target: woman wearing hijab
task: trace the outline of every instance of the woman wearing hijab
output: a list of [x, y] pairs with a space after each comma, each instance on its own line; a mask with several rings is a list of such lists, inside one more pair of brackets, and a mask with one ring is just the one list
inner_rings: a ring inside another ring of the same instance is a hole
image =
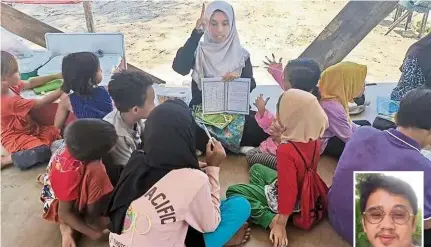
[[[402, 73], [397, 86], [393, 90], [390, 96], [391, 100], [395, 101], [400, 101], [411, 90], [424, 86], [431, 89], [431, 33], [430, 33], [410, 46], [407, 52], [402, 65], [400, 69]], [[389, 119], [385, 116], [378, 115], [373, 122], [373, 127], [381, 130], [385, 130], [397, 127], [395, 123], [394, 119]], [[397, 104], [397, 102], [392, 103]]]
[[[320, 156], [320, 139], [328, 125], [328, 120], [326, 115], [315, 96], [310, 93], [297, 89], [290, 89], [281, 96], [277, 108], [277, 120], [280, 126], [284, 126], [285, 130], [281, 136], [281, 143], [278, 147], [276, 156], [277, 158], [277, 171], [260, 164], [254, 164], [250, 170], [250, 184], [240, 184], [229, 187], [226, 193], [228, 197], [239, 195], [248, 199], [251, 205], [251, 221], [260, 226], [271, 229], [270, 238], [275, 246], [287, 246], [286, 224], [289, 218], [296, 210], [301, 199], [301, 193], [303, 184], [307, 171], [307, 166], [318, 176], [316, 172]], [[290, 107], [293, 105], [297, 107]]]
[[431, 33], [430, 33], [424, 37], [420, 40], [411, 45], [407, 52], [401, 68], [400, 69], [402, 73], [398, 85], [393, 90], [391, 94], [391, 100], [399, 101], [410, 91], [421, 86], [425, 85], [431, 89]]
[[[177, 100], [170, 100], [156, 107], [148, 117], [144, 132], [143, 151], [135, 151], [124, 169], [111, 197], [107, 213], [111, 221], [110, 228], [110, 246], [126, 246], [130, 247], [153, 246], [201, 246], [214, 247], [229, 246], [245, 242], [250, 235], [245, 223], [250, 214], [250, 204], [242, 197], [230, 198], [220, 202], [219, 165], [225, 158], [225, 152], [219, 141], [213, 140], [207, 146], [206, 167], [201, 169], [195, 153], [195, 124], [191, 112], [184, 102]], [[170, 140], [163, 143], [159, 140]]]
[[363, 120], [359, 121], [352, 121], [349, 115], [349, 102], [362, 95], [365, 89], [365, 80], [367, 73], [367, 66], [349, 62], [341, 62], [326, 69], [322, 74], [319, 82], [319, 86], [321, 93], [321, 98], [320, 102], [327, 115], [329, 122], [329, 126], [322, 138], [321, 149], [321, 153], [334, 157], [338, 159], [341, 155], [344, 149], [345, 144], [351, 137], [358, 126], [371, 125], [368, 121]]
[[[202, 104], [201, 79], [212, 77], [221, 77], [226, 81], [231, 81], [238, 78], [251, 78], [250, 91], [256, 87], [256, 83], [253, 77], [253, 70], [249, 52], [241, 45], [238, 34], [235, 21], [235, 14], [232, 6], [226, 2], [222, 1], [213, 1], [208, 5], [207, 10], [203, 4], [201, 15], [197, 21], [196, 26], [191, 35], [183, 47], [179, 49], [173, 62], [173, 69], [181, 75], [188, 75], [192, 70], [192, 99], [189, 105], [192, 108]], [[210, 130], [226, 146], [233, 152], [239, 152], [239, 147], [250, 146], [256, 147], [269, 136], [259, 127], [254, 118], [255, 112], [251, 112], [250, 115], [239, 115], [224, 129], [218, 132]], [[201, 151], [205, 151], [205, 146], [208, 141], [208, 137], [203, 130], [199, 128], [197, 135], [197, 148]], [[202, 36], [204, 36], [202, 41], [200, 41]]]

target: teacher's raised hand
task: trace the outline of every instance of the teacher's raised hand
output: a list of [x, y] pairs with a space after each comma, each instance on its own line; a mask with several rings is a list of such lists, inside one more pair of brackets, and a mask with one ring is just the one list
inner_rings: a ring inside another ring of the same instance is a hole
[[196, 26], [195, 29], [200, 32], [203, 32], [205, 29], [208, 22], [205, 18], [205, 3], [202, 4], [201, 14], [199, 18], [196, 22]]
[[241, 76], [238, 73], [234, 72], [231, 72], [227, 73], [222, 77], [223, 81], [228, 82], [232, 81], [239, 78]]

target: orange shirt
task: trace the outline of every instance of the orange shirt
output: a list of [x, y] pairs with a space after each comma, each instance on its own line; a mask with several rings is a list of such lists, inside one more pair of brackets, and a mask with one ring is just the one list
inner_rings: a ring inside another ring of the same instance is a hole
[[59, 131], [52, 126], [41, 126], [34, 121], [32, 119], [29, 114], [30, 110], [35, 106], [37, 100], [31, 99], [26, 99], [20, 96], [20, 92], [24, 89], [24, 85], [22, 81], [16, 86], [10, 87], [12, 94], [8, 95], [1, 95], [1, 142], [4, 148], [10, 153], [32, 148], [43, 145], [49, 145], [59, 137]]

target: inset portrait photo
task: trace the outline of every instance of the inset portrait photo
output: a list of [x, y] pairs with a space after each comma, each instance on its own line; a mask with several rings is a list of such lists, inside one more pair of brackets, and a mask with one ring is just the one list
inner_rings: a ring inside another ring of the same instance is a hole
[[354, 246], [359, 247], [414, 247], [423, 246], [423, 202], [424, 180], [423, 172], [417, 172], [407, 171], [397, 172], [355, 172], [354, 201], [355, 213], [354, 217], [355, 233]]

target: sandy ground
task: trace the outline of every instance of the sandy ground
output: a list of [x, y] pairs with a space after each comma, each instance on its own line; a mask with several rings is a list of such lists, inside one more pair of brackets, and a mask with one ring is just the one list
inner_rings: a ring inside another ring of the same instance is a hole
[[[189, 81], [189, 77], [183, 77], [175, 73], [171, 68], [172, 61], [178, 48], [182, 46], [190, 34], [200, 13], [201, 1], [169, 1], [103, 1], [93, 2], [93, 8], [95, 25], [98, 32], [121, 32], [125, 35], [126, 41], [127, 58], [129, 62], [165, 80], [171, 84], [181, 84]], [[251, 53], [252, 62], [255, 68], [256, 79], [258, 84], [275, 84], [274, 80], [269, 76], [262, 66], [264, 56], [272, 53], [284, 57], [285, 61], [297, 57], [302, 52], [345, 5], [347, 1], [249, 1], [231, 0], [236, 12], [238, 29], [242, 43]], [[345, 59], [368, 65], [369, 71], [367, 80], [371, 82], [394, 82], [398, 80], [400, 73], [398, 69], [407, 49], [415, 40], [412, 31], [403, 32], [398, 28], [385, 37], [384, 33], [392, 21], [392, 17], [388, 17], [369, 34]], [[15, 4], [16, 8], [66, 32], [85, 32], [86, 28], [82, 5], [25, 5]]]

